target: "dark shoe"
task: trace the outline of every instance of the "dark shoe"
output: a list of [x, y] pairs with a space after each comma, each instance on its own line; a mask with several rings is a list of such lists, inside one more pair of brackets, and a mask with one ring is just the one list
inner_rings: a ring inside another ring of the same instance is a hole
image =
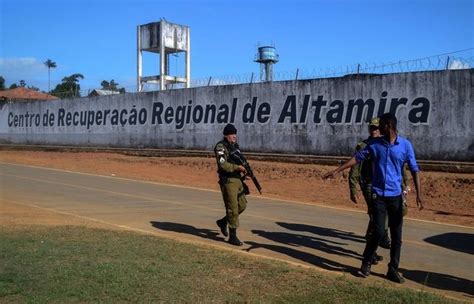
[[401, 284], [405, 282], [405, 279], [400, 275], [398, 271], [397, 271], [391, 267], [389, 267], [389, 269], [387, 273], [387, 279], [388, 279], [393, 282]]
[[371, 263], [372, 265], [376, 265], [381, 261], [383, 261], [383, 256], [381, 256], [376, 253], [375, 253], [372, 259]]
[[370, 276], [371, 268], [371, 263], [367, 262], [363, 262], [361, 267], [359, 271], [358, 272], [361, 276], [366, 277]]
[[228, 242], [229, 243], [236, 246], [242, 246], [243, 244], [238, 238], [236, 232], [236, 228], [231, 228], [229, 229], [230, 233], [230, 236]]
[[221, 219], [216, 221], [217, 226], [219, 227], [222, 234], [226, 237], [228, 236], [227, 225], [227, 221], [226, 217], [225, 217]]
[[385, 231], [385, 234], [383, 238], [379, 244], [379, 246], [385, 249], [390, 249], [391, 247], [391, 241], [389, 236], [388, 235], [388, 231]]

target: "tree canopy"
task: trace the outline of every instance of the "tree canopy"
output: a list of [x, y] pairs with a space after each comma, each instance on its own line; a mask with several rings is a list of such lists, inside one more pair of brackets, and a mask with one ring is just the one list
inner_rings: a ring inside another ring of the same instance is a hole
[[49, 68], [47, 69], [55, 68], [57, 67], [56, 62], [55, 62], [50, 59], [46, 59], [48, 60], [43, 63]]
[[85, 77], [81, 74], [77, 73], [69, 76], [67, 76], [62, 79], [62, 83], [58, 84], [55, 88], [55, 89], [51, 91], [51, 94], [60, 98], [64, 98], [81, 97], [80, 90], [80, 86], [79, 81]]
[[119, 88], [119, 83], [116, 83], [113, 78], [110, 82], [105, 80], [102, 81], [101, 84], [103, 90], [116, 91], [120, 92], [121, 93], [125, 93], [125, 88]]

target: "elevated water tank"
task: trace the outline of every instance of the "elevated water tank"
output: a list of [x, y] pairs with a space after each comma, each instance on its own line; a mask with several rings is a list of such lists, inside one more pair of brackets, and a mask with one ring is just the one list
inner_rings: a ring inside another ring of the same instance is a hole
[[[190, 31], [189, 27], [165, 21], [164, 19], [159, 21], [137, 26], [137, 92], [142, 91], [144, 83], [152, 83], [159, 84], [162, 91], [176, 84], [184, 84], [185, 87], [190, 87]], [[159, 71], [159, 75], [142, 76], [142, 52], [150, 52], [159, 54], [160, 58]], [[170, 56], [178, 57], [181, 52], [185, 52], [184, 64], [185, 68], [184, 77], [176, 75], [170, 75]]]
[[275, 47], [269, 46], [258, 47], [258, 52], [257, 57], [255, 61], [261, 63], [269, 62], [273, 63], [277, 63], [279, 61], [279, 57], [276, 53], [276, 51]]
[[255, 57], [255, 62], [260, 63], [260, 81], [272, 81], [273, 77], [273, 65], [279, 61], [279, 56], [276, 52], [275, 47], [271, 46], [263, 46], [258, 48], [258, 52]]

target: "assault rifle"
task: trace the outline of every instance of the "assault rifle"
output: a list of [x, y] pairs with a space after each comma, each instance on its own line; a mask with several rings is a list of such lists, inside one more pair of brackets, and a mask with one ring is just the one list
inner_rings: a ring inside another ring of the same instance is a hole
[[[262, 191], [262, 188], [254, 174], [247, 160], [238, 149], [234, 149], [236, 150], [230, 151], [230, 157], [231, 157], [236, 161], [238, 165], [242, 165], [245, 169], [247, 173], [244, 177], [247, 176], [251, 178], [256, 188], [259, 192], [261, 194], [262, 194], [261, 189]], [[248, 188], [249, 187], [244, 184], [244, 189], [247, 195], [250, 193]]]

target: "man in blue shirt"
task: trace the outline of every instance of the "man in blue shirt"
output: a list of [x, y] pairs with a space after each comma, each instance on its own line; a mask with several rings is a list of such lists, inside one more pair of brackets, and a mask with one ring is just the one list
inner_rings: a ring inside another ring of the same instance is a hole
[[383, 136], [372, 141], [363, 149], [359, 151], [348, 161], [335, 170], [323, 175], [324, 179], [333, 177], [338, 173], [370, 157], [372, 161], [372, 195], [374, 230], [374, 235], [366, 244], [360, 274], [365, 277], [370, 276], [371, 262], [384, 233], [384, 224], [385, 218], [388, 214], [390, 232], [392, 239], [390, 253], [390, 261], [387, 276], [389, 280], [399, 283], [403, 283], [404, 279], [398, 272], [400, 256], [403, 218], [402, 197], [402, 175], [403, 165], [407, 163], [413, 177], [417, 196], [416, 200], [418, 208], [422, 210], [423, 206], [419, 173], [419, 169], [416, 162], [414, 150], [410, 142], [406, 139], [397, 135], [397, 119], [392, 113], [385, 113], [380, 118], [380, 131]]

